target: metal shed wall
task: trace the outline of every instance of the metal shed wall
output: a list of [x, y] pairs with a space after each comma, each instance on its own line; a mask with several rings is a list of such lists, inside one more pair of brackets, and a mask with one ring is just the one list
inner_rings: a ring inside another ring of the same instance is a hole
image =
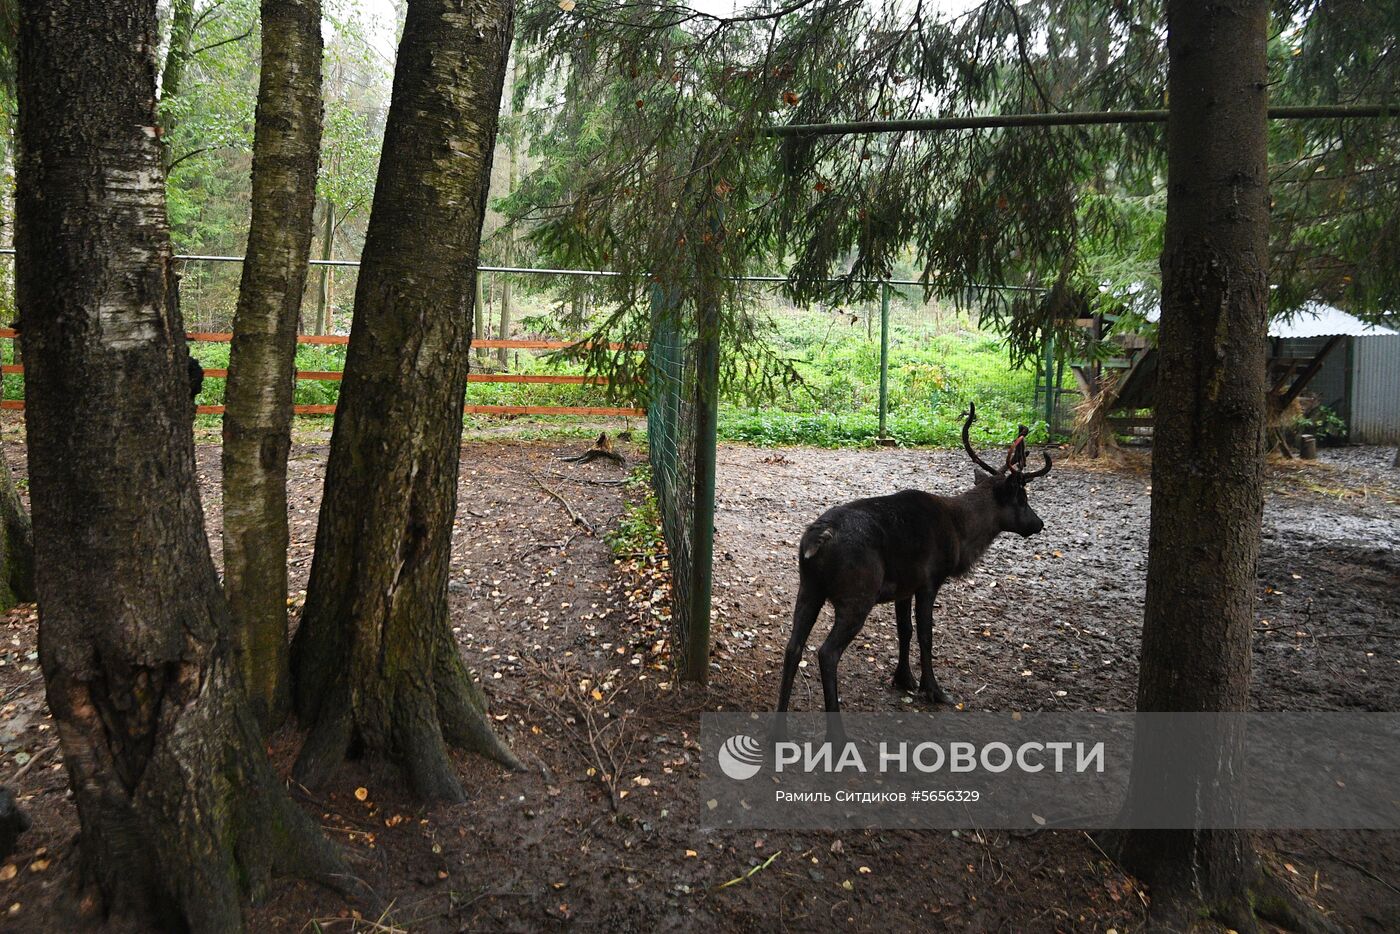
[[1383, 444], [1400, 443], [1400, 334], [1353, 338], [1351, 409], [1349, 421], [1349, 440], [1356, 443]]
[[[1305, 395], [1314, 397], [1322, 404], [1331, 409], [1344, 419], [1348, 417], [1347, 404], [1348, 377], [1347, 370], [1348, 353], [1346, 343], [1350, 341], [1360, 342], [1364, 339], [1345, 338], [1341, 344], [1333, 348], [1306, 389]], [[1309, 337], [1305, 338], [1285, 338], [1278, 341], [1281, 356], [1310, 358], [1319, 353], [1328, 342], [1329, 337]]]

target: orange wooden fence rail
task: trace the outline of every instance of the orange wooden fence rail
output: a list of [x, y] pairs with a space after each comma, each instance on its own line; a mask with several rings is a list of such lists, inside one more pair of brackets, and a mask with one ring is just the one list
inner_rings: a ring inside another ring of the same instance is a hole
[[[466, 414], [524, 415], [645, 416], [646, 410], [641, 408], [594, 406], [524, 406], [467, 404], [464, 408]], [[598, 376], [535, 374], [474, 374], [468, 374], [468, 382], [487, 383], [606, 385], [609, 378]], [[472, 347], [480, 349], [504, 349], [557, 350], [589, 345], [562, 341], [515, 339], [484, 339], [473, 341]], [[348, 344], [348, 337], [340, 335], [299, 335], [297, 341], [303, 344]], [[185, 337], [192, 342], [230, 342], [233, 334], [225, 332], [190, 332]], [[343, 374], [338, 371], [296, 371], [297, 380], [341, 381]], [[334, 413], [336, 405], [293, 405], [295, 414], [329, 415]], [[645, 344], [609, 343], [609, 349], [638, 351], [647, 349]], [[196, 407], [197, 414], [223, 414], [223, 405], [200, 405]], [[0, 400], [0, 410], [24, 410], [23, 400]], [[205, 376], [212, 378], [227, 378], [228, 370], [221, 368], [205, 369]], [[22, 374], [25, 368], [22, 364], [0, 365], [0, 372]], [[17, 337], [16, 330], [0, 327], [0, 339]]]
[[[569, 384], [606, 385], [609, 381], [608, 377], [575, 375], [533, 374], [468, 374], [468, 382], [534, 384]], [[341, 371], [297, 371], [296, 378], [302, 381], [340, 381], [343, 375]], [[222, 368], [204, 368], [204, 376], [211, 378], [227, 378], [229, 370]], [[23, 364], [4, 364], [0, 369], [4, 374], [21, 374], [26, 371]]]
[[[593, 345], [586, 342], [526, 339], [474, 339], [471, 344], [473, 349], [512, 349], [559, 350], [577, 347], [585, 350]], [[318, 344], [347, 345], [350, 337], [343, 335], [298, 335], [297, 342], [304, 344]], [[204, 342], [230, 342], [233, 335], [227, 332], [191, 332], [186, 335], [188, 340]], [[607, 345], [609, 349], [641, 351], [646, 350], [646, 345], [612, 342]], [[10, 337], [15, 335], [10, 329], [0, 329], [0, 337]]]

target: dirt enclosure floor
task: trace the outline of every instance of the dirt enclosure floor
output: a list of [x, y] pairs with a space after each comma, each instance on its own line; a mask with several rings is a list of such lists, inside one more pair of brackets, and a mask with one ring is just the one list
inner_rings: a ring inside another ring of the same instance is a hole
[[[805, 524], [837, 501], [914, 486], [946, 493], [965, 487], [971, 472], [962, 452], [720, 449], [713, 681], [703, 690], [676, 686], [666, 664], [663, 575], [653, 563], [615, 562], [603, 541], [576, 525], [541, 485], [556, 491], [600, 533], [618, 523], [627, 495], [619, 467], [565, 464], [555, 457], [581, 446], [564, 444], [475, 443], [464, 447], [450, 599], [453, 624], [464, 653], [484, 683], [498, 727], [533, 771], [515, 776], [478, 760], [459, 761], [471, 801], [461, 806], [425, 808], [404, 797], [393, 772], [380, 765], [349, 763], [331, 788], [294, 792], [388, 908], [352, 904], [311, 885], [283, 880], [249, 918], [253, 931], [797, 930], [1128, 931], [1142, 926], [1148, 894], [1080, 832], [699, 832], [698, 714], [715, 709], [771, 709], [796, 585], [795, 545]], [[940, 681], [971, 710], [1075, 710], [1132, 708], [1143, 597], [1150, 481], [1144, 462], [1115, 467], [1061, 464], [1030, 493], [1046, 531], [1034, 539], [1003, 538], [973, 574], [944, 588], [935, 617], [935, 662]], [[1400, 710], [1400, 474], [1390, 467], [1393, 449], [1327, 450], [1321, 462], [1271, 465], [1254, 652], [1254, 704], [1261, 709]], [[14, 857], [0, 866], [0, 930], [72, 930], [76, 825], [36, 663], [33, 607], [11, 613], [0, 636], [0, 784], [14, 785], [34, 821]], [[1345, 930], [1382, 931], [1400, 926], [1400, 833], [1269, 834], [1266, 859]], [[888, 687], [897, 647], [892, 609], [878, 607], [842, 666], [843, 702], [851, 710], [888, 710], [923, 703]], [[326, 450], [302, 446], [292, 452], [293, 590], [305, 587]], [[220, 524], [218, 447], [201, 445], [200, 474], [216, 558]], [[829, 610], [813, 637], [793, 700], [796, 710], [820, 709], [814, 652], [829, 624]], [[276, 764], [288, 768], [299, 738], [290, 728], [270, 743]], [[9, 444], [8, 463], [22, 473], [23, 446]]]

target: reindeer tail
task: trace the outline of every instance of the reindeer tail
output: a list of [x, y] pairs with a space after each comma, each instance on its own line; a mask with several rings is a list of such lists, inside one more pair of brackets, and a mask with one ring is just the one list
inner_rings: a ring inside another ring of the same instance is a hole
[[827, 542], [833, 539], [836, 530], [831, 526], [820, 523], [814, 523], [805, 532], [800, 543], [800, 552], [802, 560], [809, 560], [815, 556]]

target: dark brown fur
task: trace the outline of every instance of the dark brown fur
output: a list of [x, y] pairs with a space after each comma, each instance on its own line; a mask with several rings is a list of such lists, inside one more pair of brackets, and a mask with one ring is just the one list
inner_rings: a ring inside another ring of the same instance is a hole
[[[1022, 432], [1000, 472], [977, 472], [973, 488], [957, 496], [941, 496], [915, 490], [853, 501], [830, 509], [807, 528], [799, 546], [800, 587], [794, 612], [793, 629], [785, 654], [777, 711], [786, 712], [795, 675], [806, 641], [824, 605], [830, 601], [836, 614], [832, 630], [818, 651], [826, 711], [839, 712], [836, 672], [839, 660], [877, 603], [895, 602], [901, 656], [893, 677], [896, 688], [915, 690], [908, 657], [913, 630], [911, 608], [918, 622], [921, 662], [920, 690], [931, 703], [952, 702], [934, 678], [931, 665], [932, 611], [938, 591], [946, 580], [966, 574], [1002, 531], [1034, 536], [1044, 524], [1028, 504], [1026, 482], [1049, 468], [1030, 474], [1014, 466], [1018, 456], [1023, 464]], [[963, 436], [975, 417], [975, 410], [970, 410]], [[968, 449], [979, 467], [988, 467], [972, 451]]]

